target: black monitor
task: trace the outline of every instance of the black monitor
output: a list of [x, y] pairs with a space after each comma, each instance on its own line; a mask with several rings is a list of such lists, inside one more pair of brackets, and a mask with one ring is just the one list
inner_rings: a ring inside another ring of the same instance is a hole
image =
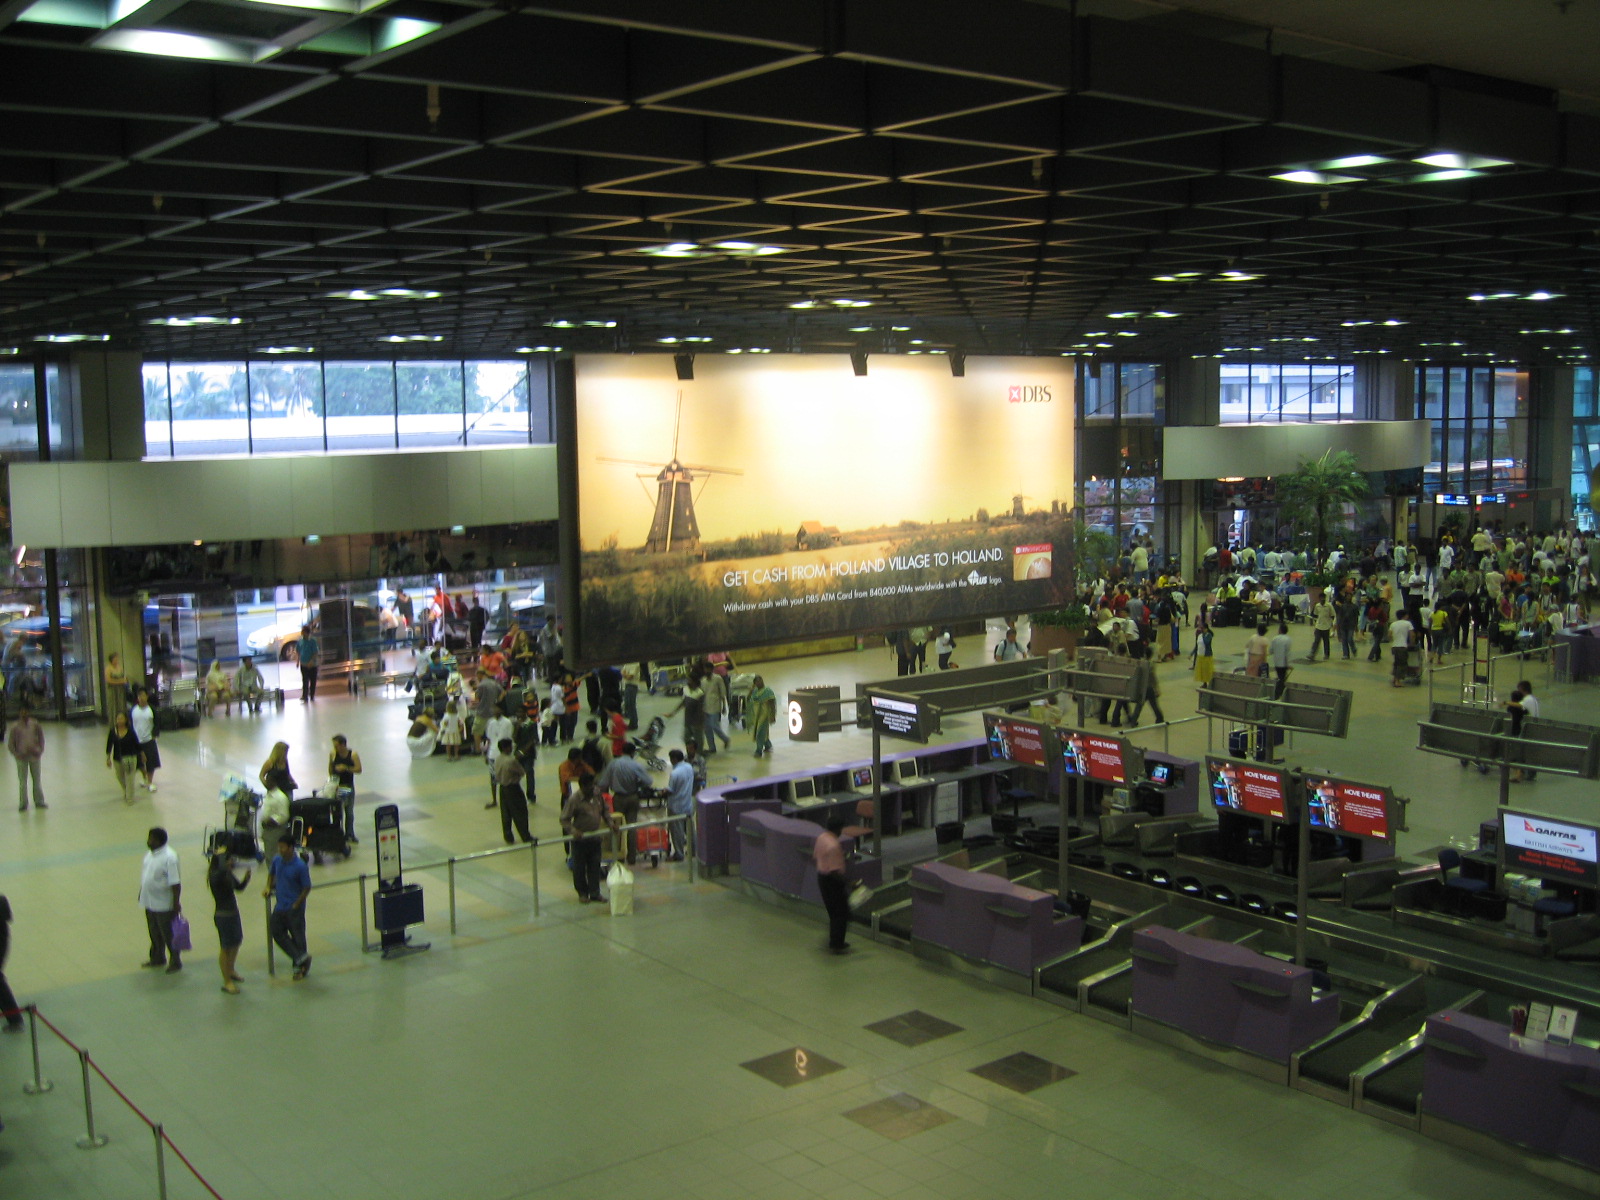
[[796, 803], [814, 798], [816, 793], [814, 779], [809, 777], [795, 779], [790, 782], [790, 796], [791, 802]]

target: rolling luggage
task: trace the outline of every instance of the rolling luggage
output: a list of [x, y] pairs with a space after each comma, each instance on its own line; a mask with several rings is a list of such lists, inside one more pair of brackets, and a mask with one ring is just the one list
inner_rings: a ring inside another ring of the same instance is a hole
[[666, 826], [656, 825], [646, 825], [635, 830], [636, 836], [637, 852], [639, 856], [648, 856], [652, 868], [659, 866], [662, 859], [670, 854], [671, 848], [669, 832]]

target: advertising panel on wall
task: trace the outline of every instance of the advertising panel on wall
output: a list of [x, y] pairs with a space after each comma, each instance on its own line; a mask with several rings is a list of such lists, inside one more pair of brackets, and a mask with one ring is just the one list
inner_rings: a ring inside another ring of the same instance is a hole
[[677, 379], [672, 355], [579, 355], [560, 399], [566, 568], [577, 598], [566, 617], [571, 652], [580, 664], [675, 656], [1057, 606], [1070, 596], [1069, 528], [1073, 478], [1074, 365], [1067, 358], [966, 358], [964, 378], [953, 377], [944, 356], [873, 356], [866, 376], [855, 376], [848, 355], [697, 356], [690, 380]]

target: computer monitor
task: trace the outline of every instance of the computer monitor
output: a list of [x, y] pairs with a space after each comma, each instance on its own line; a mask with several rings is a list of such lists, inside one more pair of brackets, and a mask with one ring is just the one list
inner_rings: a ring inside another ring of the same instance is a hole
[[912, 758], [907, 758], [898, 761], [896, 765], [898, 777], [902, 782], [913, 779], [919, 774], [917, 761]]
[[1206, 762], [1214, 806], [1218, 809], [1240, 812], [1277, 821], [1286, 821], [1286, 776], [1284, 772], [1259, 764], [1207, 755]]
[[1387, 788], [1308, 774], [1305, 780], [1308, 818], [1313, 829], [1324, 829], [1336, 834], [1387, 840], [1390, 836], [1390, 793]]
[[873, 769], [870, 765], [851, 769], [851, 786], [855, 789], [870, 789], [873, 785]]
[[796, 804], [815, 798], [815, 780], [809, 777], [792, 780], [790, 784], [790, 802]]
[[1158, 786], [1167, 787], [1173, 782], [1171, 777], [1172, 769], [1171, 764], [1163, 763], [1157, 763], [1150, 766], [1148, 774], [1149, 782]]

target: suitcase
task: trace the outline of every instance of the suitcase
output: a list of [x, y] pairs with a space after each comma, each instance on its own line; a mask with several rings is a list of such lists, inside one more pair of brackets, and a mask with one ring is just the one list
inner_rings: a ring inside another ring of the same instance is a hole
[[635, 831], [638, 855], [648, 856], [652, 867], [659, 866], [661, 859], [671, 853], [670, 835], [667, 827], [660, 825], [641, 826]]
[[177, 728], [184, 729], [197, 728], [200, 722], [200, 714], [197, 708], [188, 707], [175, 710], [177, 718]]
[[169, 707], [156, 708], [154, 715], [154, 722], [157, 732], [168, 732], [178, 730], [181, 726], [181, 720], [179, 710]]

